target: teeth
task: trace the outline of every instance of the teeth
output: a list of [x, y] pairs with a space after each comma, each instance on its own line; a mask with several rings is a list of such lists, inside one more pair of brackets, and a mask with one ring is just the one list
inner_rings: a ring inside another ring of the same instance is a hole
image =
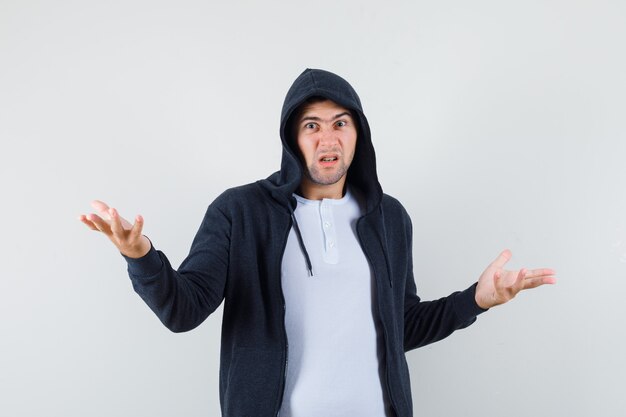
[[322, 160], [326, 162], [328, 162], [336, 160], [336, 158], [332, 157], [334, 158], [323, 158]]

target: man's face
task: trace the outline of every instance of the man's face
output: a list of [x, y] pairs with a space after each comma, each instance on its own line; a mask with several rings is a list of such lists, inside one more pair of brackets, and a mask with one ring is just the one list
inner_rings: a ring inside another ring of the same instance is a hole
[[356, 147], [357, 135], [356, 124], [349, 111], [330, 100], [327, 100], [306, 105], [295, 125], [298, 146], [305, 166], [305, 173], [308, 179], [318, 185], [330, 185], [335, 184], [344, 178], [353, 159]]

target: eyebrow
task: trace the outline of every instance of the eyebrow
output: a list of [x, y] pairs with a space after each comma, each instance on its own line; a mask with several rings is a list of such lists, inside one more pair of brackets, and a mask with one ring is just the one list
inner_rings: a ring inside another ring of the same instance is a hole
[[[299, 123], [301, 123], [307, 120], [320, 121], [324, 121], [320, 118], [315, 116], [304, 116], [306, 117], [302, 117]], [[351, 114], [350, 113], [346, 111], [338, 114], [334, 116], [331, 120], [335, 120], [344, 116], [350, 116], [351, 118]]]

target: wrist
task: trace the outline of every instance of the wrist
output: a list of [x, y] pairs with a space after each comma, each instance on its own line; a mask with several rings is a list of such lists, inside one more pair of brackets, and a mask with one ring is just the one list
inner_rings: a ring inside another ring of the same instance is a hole
[[478, 285], [476, 285], [475, 288], [474, 300], [477, 306], [478, 307], [483, 310], [486, 311], [493, 307], [493, 304], [488, 303], [488, 300], [485, 299], [485, 297], [481, 297], [478, 289]]
[[137, 247], [130, 250], [124, 251], [125, 252], [120, 251], [123, 255], [129, 258], [136, 259], [142, 258], [146, 256], [150, 250], [152, 246], [151, 241], [144, 235], [142, 235], [139, 243]]

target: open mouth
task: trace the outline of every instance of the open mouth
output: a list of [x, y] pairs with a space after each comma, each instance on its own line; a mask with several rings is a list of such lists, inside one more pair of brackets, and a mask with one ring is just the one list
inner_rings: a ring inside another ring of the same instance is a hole
[[339, 158], [335, 157], [324, 157], [319, 159], [321, 160], [319, 161], [324, 162], [333, 162], [337, 160]]

